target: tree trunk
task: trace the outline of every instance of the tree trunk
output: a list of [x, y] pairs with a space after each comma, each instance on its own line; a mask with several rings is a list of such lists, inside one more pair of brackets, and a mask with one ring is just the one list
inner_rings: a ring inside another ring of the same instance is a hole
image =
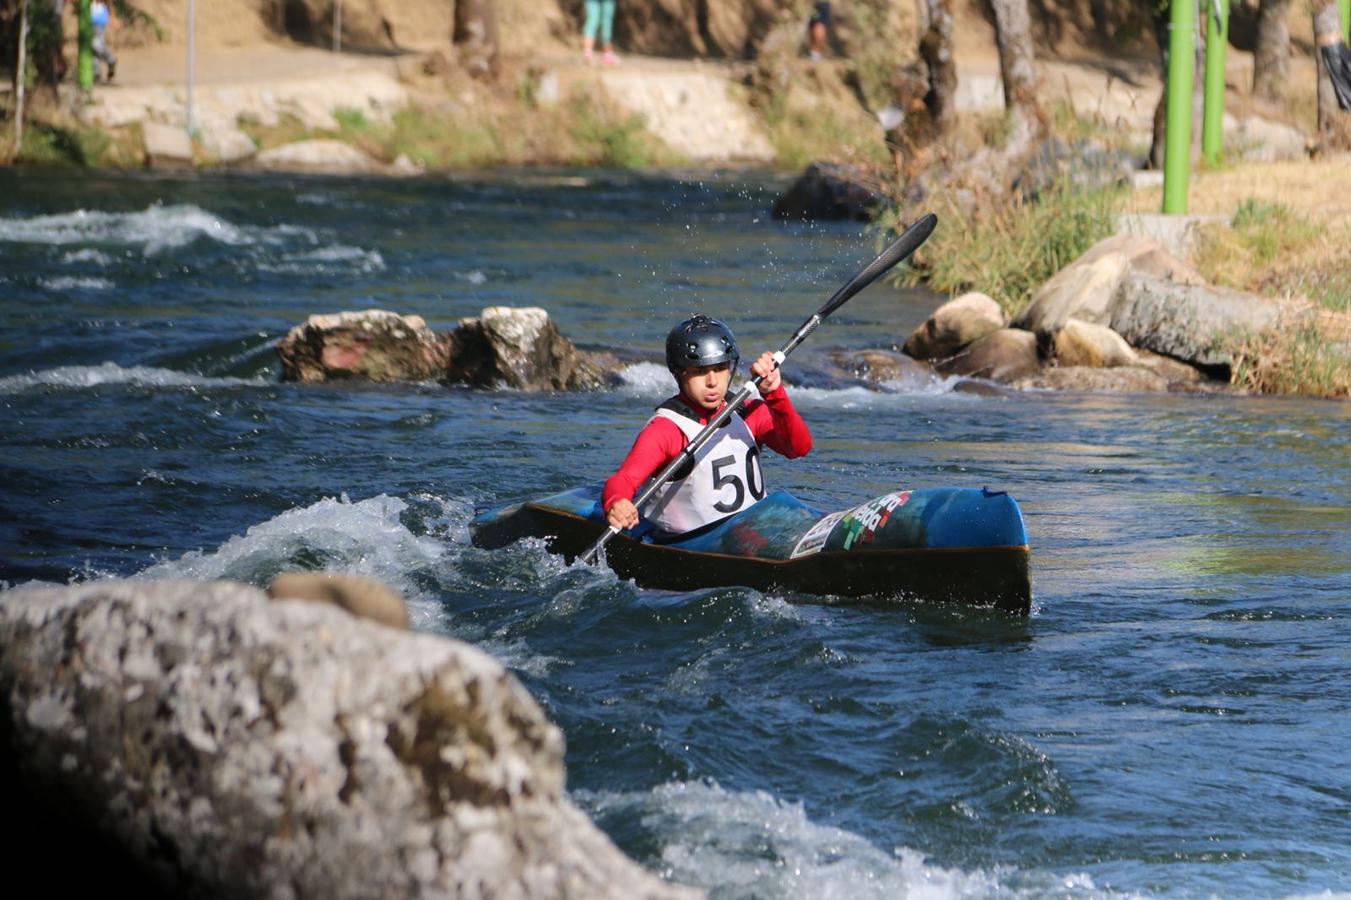
[[492, 76], [496, 71], [498, 40], [495, 0], [455, 0], [453, 42], [458, 51], [461, 62], [469, 73], [475, 77]]
[[995, 19], [995, 27], [1004, 91], [1006, 110], [1023, 129], [1041, 119], [1037, 99], [1038, 82], [1035, 70], [1030, 18], [1027, 0], [990, 0]]
[[957, 73], [953, 50], [953, 27], [952, 0], [923, 0], [921, 7], [923, 18], [919, 51], [928, 73], [928, 90], [924, 98], [924, 105], [931, 121], [935, 137], [948, 133], [954, 125], [956, 116], [955, 96], [957, 89]]
[[26, 68], [27, 64], [28, 0], [21, 0], [18, 34], [18, 44], [17, 61], [14, 82], [14, 92], [16, 97], [14, 146], [12, 159], [17, 160], [21, 152], [25, 111]]
[[1256, 38], [1254, 50], [1254, 71], [1252, 92], [1256, 96], [1271, 100], [1279, 100], [1284, 94], [1289, 68], [1290, 38], [1287, 20], [1291, 0], [1261, 0], [1258, 13]]
[[1313, 13], [1313, 29], [1315, 40], [1315, 56], [1317, 67], [1317, 119], [1319, 152], [1337, 151], [1351, 148], [1351, 112], [1341, 108], [1324, 52], [1340, 52], [1344, 47], [1339, 11], [1336, 2], [1324, 1], [1321, 6], [1315, 6]]

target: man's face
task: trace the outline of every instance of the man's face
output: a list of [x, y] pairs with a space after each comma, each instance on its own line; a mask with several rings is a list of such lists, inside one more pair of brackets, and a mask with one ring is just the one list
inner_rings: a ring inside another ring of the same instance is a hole
[[676, 378], [684, 395], [706, 412], [715, 412], [721, 405], [730, 384], [730, 363], [724, 362], [712, 365], [680, 370]]

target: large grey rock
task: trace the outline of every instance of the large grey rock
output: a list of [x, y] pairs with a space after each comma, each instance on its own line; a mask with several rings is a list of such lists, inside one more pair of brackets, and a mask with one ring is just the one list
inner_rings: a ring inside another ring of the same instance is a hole
[[939, 380], [930, 366], [897, 351], [878, 349], [836, 350], [830, 356], [831, 361], [853, 377], [873, 385], [900, 382], [925, 384]]
[[870, 221], [886, 200], [860, 171], [853, 167], [823, 162], [813, 162], [774, 205], [773, 214], [774, 218], [794, 220], [852, 220]]
[[940, 306], [909, 336], [904, 346], [905, 353], [916, 359], [927, 360], [949, 357], [968, 344], [1004, 327], [1004, 316], [997, 302], [983, 293], [971, 292], [957, 297]]
[[1129, 273], [1139, 273], [1184, 284], [1204, 285], [1204, 280], [1194, 268], [1170, 254], [1158, 241], [1130, 234], [1119, 234], [1100, 241], [1039, 288], [1028, 305], [1012, 322], [1013, 327], [1034, 331], [1045, 346], [1049, 346], [1055, 334], [1070, 317], [1094, 324], [1110, 325], [1117, 289]]
[[193, 150], [192, 141], [184, 127], [147, 121], [142, 123], [142, 135], [147, 164], [155, 168], [190, 168], [193, 164]]
[[1278, 303], [1255, 294], [1214, 286], [1183, 285], [1142, 275], [1133, 275], [1121, 283], [1112, 302], [1110, 327], [1135, 347], [1140, 347], [1218, 372], [1226, 372], [1234, 361], [1226, 342], [1276, 326], [1282, 311]]
[[[629, 861], [564, 795], [563, 738], [517, 681], [490, 657], [460, 642], [372, 625], [325, 604], [268, 601], [259, 589], [232, 583], [95, 582], [66, 588], [24, 588], [0, 595], [0, 734], [7, 736], [5, 785], [60, 805], [59, 817], [72, 828], [89, 821], [162, 879], [164, 891], [178, 896], [376, 898], [443, 897], [688, 897], [694, 893], [666, 884]], [[70, 866], [86, 865], [78, 847], [62, 847]], [[22, 828], [24, 809], [6, 808]]]
[[313, 139], [285, 144], [257, 154], [253, 161], [257, 167], [270, 170], [306, 173], [347, 174], [380, 173], [386, 168], [379, 162], [358, 149], [340, 141], [331, 139]]
[[1225, 127], [1225, 154], [1230, 157], [1251, 161], [1270, 162], [1284, 160], [1298, 160], [1307, 158], [1306, 137], [1298, 128], [1256, 116], [1249, 116], [1235, 122], [1232, 127]]
[[937, 362], [936, 367], [941, 374], [984, 378], [996, 381], [1011, 382], [1035, 373], [1040, 368], [1035, 335], [1030, 332], [1016, 329], [1000, 329], [969, 345], [950, 358]]
[[538, 308], [489, 307], [483, 310], [479, 317], [464, 320], [451, 336], [452, 350], [447, 371], [447, 380], [487, 387], [503, 385], [525, 391], [577, 390], [595, 388], [606, 382], [598, 364], [579, 352], [570, 340], [560, 334], [545, 310]]
[[276, 347], [283, 369], [282, 380], [293, 382], [315, 382], [346, 379], [359, 379], [375, 381], [416, 381], [442, 378], [446, 370], [449, 352], [448, 341], [432, 332], [420, 316], [403, 316], [389, 311], [373, 309], [364, 311], [311, 316], [303, 323], [292, 328]]
[[1136, 354], [1123, 338], [1108, 327], [1070, 318], [1054, 336], [1053, 357], [1060, 366], [1104, 368], [1135, 365], [1138, 359]]
[[219, 163], [228, 164], [242, 161], [253, 157], [257, 152], [257, 147], [249, 136], [236, 128], [224, 126], [205, 126], [200, 133], [200, 140], [205, 151]]

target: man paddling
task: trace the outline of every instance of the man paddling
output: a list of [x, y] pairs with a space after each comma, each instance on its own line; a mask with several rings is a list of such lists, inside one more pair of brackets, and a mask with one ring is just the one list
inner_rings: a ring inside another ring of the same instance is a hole
[[[746, 404], [727, 420], [720, 433], [697, 450], [692, 463], [658, 491], [645, 515], [662, 533], [679, 534], [701, 528], [751, 506], [766, 494], [758, 458], [762, 445], [790, 459], [806, 455], [812, 447], [811, 434], [789, 399], [772, 353], [765, 352], [751, 366], [761, 398]], [[603, 488], [602, 503], [609, 524], [618, 530], [638, 525], [640, 515], [632, 500], [639, 487], [678, 455], [721, 409], [740, 360], [734, 335], [724, 323], [704, 315], [696, 315], [673, 327], [666, 340], [666, 361], [680, 391], [662, 404], [640, 432], [624, 462]]]

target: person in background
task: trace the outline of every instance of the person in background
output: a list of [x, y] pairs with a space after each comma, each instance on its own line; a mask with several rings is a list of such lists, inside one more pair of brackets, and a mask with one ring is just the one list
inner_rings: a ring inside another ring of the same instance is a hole
[[811, 60], [818, 61], [823, 57], [831, 21], [831, 10], [829, 2], [816, 2], [808, 25], [809, 51]]
[[[117, 62], [116, 58], [107, 47], [107, 32], [112, 20], [111, 12], [108, 5], [100, 0], [95, 0], [90, 7], [91, 22], [93, 27], [93, 38], [92, 47], [95, 60], [106, 66], [105, 81], [111, 81], [114, 77]], [[96, 81], [98, 67], [96, 62]]]
[[589, 64], [594, 63], [594, 49], [598, 32], [603, 48], [602, 64], [612, 66], [619, 62], [613, 51], [612, 41], [613, 21], [617, 0], [585, 0], [585, 18], [583, 28], [584, 61]]

